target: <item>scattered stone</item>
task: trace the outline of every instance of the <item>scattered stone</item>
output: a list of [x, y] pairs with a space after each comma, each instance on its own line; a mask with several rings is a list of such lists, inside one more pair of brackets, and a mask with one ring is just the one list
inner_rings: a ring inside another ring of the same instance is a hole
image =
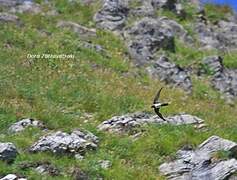
[[18, 152], [14, 144], [9, 142], [5, 143], [0, 143], [0, 160], [4, 161], [8, 163], [11, 163], [16, 157], [18, 153]]
[[196, 180], [203, 179], [209, 179], [222, 180], [227, 178], [235, 172], [237, 172], [237, 160], [233, 158], [226, 160], [213, 160], [213, 154], [222, 151], [228, 151], [236, 155], [237, 149], [237, 144], [231, 141], [221, 138], [217, 136], [212, 136], [205, 141], [201, 144], [194, 150], [190, 149], [182, 149], [177, 152], [177, 159], [171, 162], [166, 163], [162, 164], [159, 168], [161, 173], [167, 177], [167, 179], [175, 180], [182, 179], [192, 179]]
[[109, 169], [111, 166], [112, 165], [110, 161], [108, 160], [100, 160], [99, 162], [102, 169]]
[[171, 27], [162, 21], [158, 19], [148, 18], [146, 17], [141, 20], [137, 22], [130, 28], [129, 28], [124, 32], [124, 36], [131, 56], [135, 62], [136, 65], [142, 65], [146, 64], [152, 60], [153, 58], [154, 53], [161, 49], [167, 50], [174, 51], [174, 35], [172, 30]]
[[101, 9], [95, 14], [94, 19], [94, 20], [99, 28], [100, 28], [112, 31], [120, 30], [124, 27], [126, 19], [128, 15], [128, 3], [123, 0], [104, 0], [102, 9]]
[[81, 48], [81, 47], [84, 48], [89, 49], [101, 54], [103, 56], [107, 58], [111, 58], [111, 54], [105, 49], [100, 45], [98, 44], [94, 44], [90, 42], [82, 41], [80, 41], [78, 47]]
[[4, 177], [0, 179], [1, 180], [26, 180], [28, 179], [24, 178], [18, 176], [14, 174], [9, 174]]
[[75, 157], [77, 160], [83, 160], [84, 158], [85, 157], [79, 154], [76, 154]]
[[5, 23], [10, 22], [14, 23], [18, 23], [19, 22], [19, 18], [15, 15], [14, 15], [7, 13], [1, 13], [0, 11], [0, 23], [3, 23], [1, 22]]
[[44, 161], [40, 162], [24, 162], [19, 165], [20, 169], [24, 170], [33, 169], [40, 174], [47, 174], [51, 176], [59, 176], [60, 174], [60, 172], [58, 168], [57, 168], [49, 162], [47, 161]]
[[171, 62], [170, 62], [168, 58], [164, 56], [162, 56], [150, 66], [147, 67], [148, 74], [152, 77], [154, 78], [158, 78], [162, 81], [166, 82], [167, 84], [171, 84], [171, 85], [183, 88], [185, 90], [190, 93], [192, 90], [192, 83], [187, 71], [186, 70]]
[[59, 170], [52, 165], [50, 164], [42, 164], [35, 168], [36, 171], [41, 174], [47, 174], [51, 176], [59, 176], [60, 174]]
[[181, 125], [190, 125], [199, 126], [204, 124], [204, 121], [198, 117], [187, 114], [181, 114], [173, 116], [165, 117], [166, 121], [165, 121], [161, 119], [157, 116], [150, 113], [140, 112], [136, 113], [128, 114], [120, 116], [115, 116], [110, 119], [103, 122], [98, 126], [99, 131], [100, 130], [117, 133], [124, 133], [137, 134], [136, 128], [138, 128], [145, 124], [156, 124], [163, 125], [161, 124]]
[[228, 101], [231, 103], [234, 98], [237, 97], [237, 71], [236, 69], [232, 69], [224, 68], [223, 64], [223, 60], [221, 57], [215, 56], [210, 56], [212, 57], [208, 57], [203, 60], [204, 63], [213, 73], [212, 83], [214, 87], [222, 93], [223, 93], [227, 101]]
[[83, 132], [79, 130], [74, 130], [71, 134], [59, 131], [42, 137], [39, 141], [32, 145], [30, 149], [30, 152], [39, 152], [50, 151], [56, 154], [66, 154], [73, 155], [78, 154], [83, 155], [89, 150], [93, 150], [97, 148], [98, 138], [94, 135], [91, 133], [87, 131]]
[[73, 176], [75, 180], [89, 180], [90, 179], [88, 175], [79, 168], [73, 168], [72, 173], [71, 173]]
[[85, 37], [86, 38], [91, 37], [95, 37], [96, 35], [96, 29], [90, 29], [88, 28], [73, 22], [69, 21], [59, 21], [57, 25], [58, 27], [63, 28], [68, 28], [76, 33], [81, 37]]
[[105, 53], [106, 52], [103, 48], [103, 47], [97, 44], [93, 44], [89, 42], [81, 42], [81, 45], [85, 48], [92, 49], [96, 51], [96, 52], [100, 52]]
[[11, 125], [8, 130], [11, 133], [17, 133], [22, 131], [29, 127], [37, 127], [43, 129], [45, 128], [44, 124], [41, 122], [40, 121], [29, 118], [25, 119], [23, 119]]

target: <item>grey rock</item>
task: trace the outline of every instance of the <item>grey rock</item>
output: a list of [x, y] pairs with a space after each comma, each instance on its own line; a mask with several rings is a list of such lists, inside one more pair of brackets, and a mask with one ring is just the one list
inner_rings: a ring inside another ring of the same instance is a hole
[[73, 155], [78, 154], [84, 155], [88, 150], [93, 150], [97, 148], [98, 138], [94, 135], [91, 133], [87, 131], [83, 132], [79, 130], [74, 130], [71, 134], [59, 131], [42, 137], [36, 143], [31, 146], [30, 151], [31, 152], [39, 152], [50, 151], [56, 154], [69, 154]]
[[179, 39], [189, 44], [193, 44], [194, 40], [193, 39], [188, 33], [183, 26], [176, 21], [168, 18], [166, 17], [162, 17], [158, 19], [172, 28], [171, 29], [174, 35]]
[[84, 158], [85, 157], [79, 154], [76, 154], [75, 157], [77, 160], [83, 160]]
[[128, 114], [120, 116], [115, 116], [110, 119], [103, 122], [98, 126], [99, 131], [100, 130], [117, 133], [125, 133], [136, 134], [136, 128], [140, 127], [145, 124], [156, 124], [161, 125], [161, 124], [182, 125], [190, 125], [199, 126], [204, 124], [204, 121], [198, 117], [187, 114], [181, 114], [173, 116], [166, 117], [166, 121], [160, 119], [157, 115], [153, 115], [149, 113], [139, 112], [137, 113]]
[[[172, 11], [178, 15], [182, 17], [185, 17], [185, 12], [181, 3], [180, 4], [180, 0], [138, 0], [136, 1], [138, 5], [135, 7], [130, 7], [130, 9], [129, 14], [139, 16], [150, 16], [155, 17], [156, 15], [156, 11], [159, 9], [163, 9], [167, 10]], [[133, 2], [133, 0], [128, 0], [128, 2]]]
[[9, 174], [4, 177], [0, 179], [1, 180], [28, 180], [25, 178], [21, 178], [14, 174]]
[[228, 50], [236, 50], [237, 44], [237, 23], [235, 22], [230, 21], [225, 21], [221, 20], [223, 21], [219, 21], [217, 25], [214, 25], [209, 22], [203, 23], [205, 22], [200, 22], [196, 23], [195, 28], [196, 29], [194, 29], [197, 34], [197, 38], [200, 43], [201, 50], [202, 49], [209, 49]]
[[52, 176], [59, 176], [60, 174], [60, 173], [59, 169], [50, 163], [51, 162], [45, 161], [40, 161], [38, 162], [22, 162], [19, 166], [21, 170], [31, 170], [31, 169], [35, 171], [40, 174], [46, 174]]
[[9, 7], [16, 6], [18, 2], [17, 0], [0, 0], [0, 6], [5, 7]]
[[43, 128], [41, 129], [45, 128], [44, 124], [41, 122], [37, 120], [29, 118], [25, 119], [23, 119], [11, 125], [8, 130], [11, 133], [17, 133], [22, 131], [29, 127], [34, 127]]
[[154, 55], [155, 52], [161, 49], [167, 50], [174, 51], [174, 35], [172, 30], [171, 27], [162, 21], [158, 19], [148, 18], [146, 17], [135, 23], [132, 27], [127, 29], [124, 33], [125, 40], [126, 40], [130, 55], [134, 60], [136, 65], [143, 65], [149, 62], [153, 59]]
[[89, 42], [83, 41], [81, 43], [80, 41], [80, 46], [85, 47], [83, 48], [91, 49], [95, 51], [103, 54], [107, 54], [106, 50], [100, 45], [96, 44], [93, 44]]
[[183, 8], [180, 0], [151, 0], [151, 2], [152, 6], [156, 9], [160, 9], [161, 8], [172, 11], [178, 15], [182, 17], [185, 17], [185, 12]]
[[32, 1], [34, 0], [0, 0], [0, 6], [8, 8], [6, 7], [14, 7], [18, 5], [22, 4], [26, 2]]
[[0, 143], [0, 160], [10, 163], [15, 159], [18, 153], [18, 152], [14, 144], [9, 142], [5, 143]]
[[214, 49], [223, 49], [223, 45], [221, 44], [220, 43], [217, 37], [217, 33], [215, 31], [212, 26], [206, 24], [201, 22], [200, 22], [196, 24], [194, 29], [197, 35], [197, 38], [200, 44], [201, 49], [209, 50]]
[[97, 1], [95, 0], [69, 0], [67, 1], [71, 3], [78, 2], [79, 2], [83, 5], [87, 5], [87, 6], [92, 4], [93, 3]]
[[217, 35], [217, 39], [219, 40], [220, 44], [222, 44], [229, 49], [237, 49], [237, 24], [236, 22], [220, 21], [218, 22]]
[[42, 9], [40, 5], [36, 3], [29, 1], [24, 1], [24, 2], [18, 5], [11, 8], [10, 11], [10, 12], [15, 13], [24, 13], [39, 14], [42, 12]]
[[222, 73], [216, 74], [214, 76], [212, 80], [213, 86], [222, 93], [223, 93], [226, 99], [230, 101], [234, 99], [237, 95], [237, 70], [235, 69], [224, 69]]
[[223, 93], [225, 97], [229, 102], [237, 96], [237, 70], [235, 69], [229, 69], [224, 67], [222, 61], [224, 60], [220, 57], [214, 56], [210, 57], [208, 57], [203, 60], [203, 62], [213, 73], [212, 83], [214, 87], [222, 93]]
[[60, 173], [58, 169], [52, 165], [50, 164], [42, 164], [35, 168], [35, 171], [39, 173], [40, 174], [47, 174], [52, 176], [56, 176], [60, 175]]
[[226, 160], [213, 161], [213, 154], [219, 151], [228, 151], [236, 155], [237, 149], [237, 144], [231, 141], [221, 138], [217, 136], [212, 136], [205, 141], [201, 144], [194, 150], [190, 149], [186, 150], [179, 150], [177, 153], [177, 159], [171, 162], [161, 164], [159, 168], [160, 172], [168, 178], [166, 179], [177, 180], [186, 180], [190, 179], [195, 180], [224, 180], [232, 174], [237, 171], [237, 160], [233, 158]]
[[[103, 57], [107, 58], [111, 58], [111, 56], [110, 52], [109, 52], [104, 48], [100, 45], [98, 44], [93, 44], [93, 43], [89, 41], [89, 42], [84, 41], [80, 41], [78, 44], [78, 49], [84, 48], [92, 50], [95, 52], [100, 53]], [[86, 117], [88, 116], [82, 116], [81, 118], [85, 119], [85, 121], [87, 121], [93, 118], [90, 116]], [[95, 63], [93, 65], [92, 63], [92, 68], [94, 69], [98, 68], [99, 65]]]
[[100, 160], [99, 162], [102, 169], [109, 169], [111, 166], [111, 162], [108, 160]]
[[211, 56], [204, 58], [203, 62], [205, 66], [206, 65], [213, 73], [217, 74], [215, 73], [219, 73], [223, 72], [223, 59], [219, 56]]
[[79, 168], [74, 168], [72, 172], [72, 177], [73, 175], [74, 179], [79, 180], [89, 180], [90, 179], [88, 175]]
[[152, 6], [154, 6], [156, 8], [166, 8], [170, 10], [176, 9], [175, 8], [176, 6], [175, 5], [177, 2], [177, 0], [151, 0]]
[[3, 23], [1, 22], [5, 23], [10, 22], [14, 23], [18, 23], [19, 22], [19, 18], [15, 15], [7, 13], [0, 13], [0, 23]]
[[96, 29], [91, 29], [81, 25], [74, 22], [68, 21], [59, 21], [57, 25], [57, 27], [62, 28], [68, 28], [79, 35], [79, 37], [86, 38], [91, 37], [95, 37], [96, 35]]
[[101, 9], [95, 14], [94, 19], [97, 25], [97, 27], [108, 30], [115, 31], [120, 30], [124, 27], [126, 19], [128, 15], [128, 5], [126, 1], [122, 0], [104, 0], [102, 9]]
[[[140, 17], [151, 16], [151, 17], [155, 16], [155, 12], [156, 12], [153, 6], [152, 5], [150, 0], [144, 1], [145, 0], [140, 0], [139, 2], [140, 6], [130, 8], [129, 13], [129, 15], [131, 15], [135, 17]], [[132, 2], [132, 1], [133, 0], [129, 1]]]
[[147, 67], [148, 74], [152, 77], [155, 78], [159, 78], [160, 80], [172, 85], [178, 87], [182, 88], [188, 92], [191, 92], [192, 88], [192, 83], [187, 71], [179, 66], [174, 64], [175, 63], [170, 62], [168, 58], [164, 56], [161, 56], [160, 58], [151, 65]]

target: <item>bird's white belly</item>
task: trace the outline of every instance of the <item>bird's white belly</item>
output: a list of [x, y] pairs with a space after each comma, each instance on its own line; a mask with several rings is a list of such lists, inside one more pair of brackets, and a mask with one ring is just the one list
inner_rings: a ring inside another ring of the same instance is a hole
[[156, 108], [159, 108], [161, 105], [161, 103], [156, 103], [158, 104], [154, 104], [155, 109]]

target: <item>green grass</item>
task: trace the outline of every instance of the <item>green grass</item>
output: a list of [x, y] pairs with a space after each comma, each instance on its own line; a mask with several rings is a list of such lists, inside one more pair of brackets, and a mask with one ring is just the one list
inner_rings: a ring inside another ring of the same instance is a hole
[[225, 20], [228, 14], [233, 14], [233, 11], [230, 6], [226, 5], [219, 5], [208, 3], [204, 6], [204, 9], [206, 13], [206, 17], [212, 22], [216, 22], [220, 20]]
[[[151, 80], [144, 72], [133, 67], [127, 55], [127, 49], [122, 39], [112, 33], [101, 30], [97, 30], [97, 36], [87, 40], [99, 45], [104, 49], [103, 53], [82, 47], [83, 42], [78, 35], [65, 29], [60, 29], [55, 26], [59, 20], [70, 20], [93, 28], [92, 17], [95, 11], [101, 5], [97, 3], [93, 6], [83, 7], [79, 2], [71, 5], [65, 0], [52, 2], [60, 14], [53, 16], [19, 15], [24, 26], [20, 27], [13, 24], [0, 24], [0, 78], [0, 123], [1, 129], [0, 142], [12, 142], [17, 146], [19, 153], [14, 163], [10, 165], [0, 162], [0, 175], [15, 173], [26, 176], [30, 179], [56, 179], [46, 175], [39, 176], [33, 169], [24, 170], [19, 168], [22, 162], [34, 162], [47, 160], [63, 172], [57, 179], [64, 179], [68, 180], [73, 179], [73, 169], [80, 168], [93, 179], [100, 177], [107, 179], [165, 179], [159, 174], [158, 166], [165, 161], [173, 159], [177, 150], [188, 144], [195, 147], [211, 135], [217, 135], [237, 142], [235, 119], [237, 115], [235, 108], [225, 105], [218, 92], [212, 88], [207, 78], [199, 79], [192, 76], [193, 86], [193, 93], [188, 95], [180, 89], [170, 88], [157, 80]], [[164, 85], [166, 90], [162, 92], [162, 98], [173, 102], [170, 106], [162, 111], [165, 116], [182, 112], [190, 113], [204, 119], [210, 130], [204, 132], [200, 132], [189, 126], [179, 126], [181, 127], [151, 125], [143, 127], [146, 131], [142, 137], [135, 141], [127, 135], [114, 135], [104, 132], [99, 132], [96, 127], [103, 121], [117, 115], [139, 111], [151, 111], [150, 104], [157, 89]], [[7, 134], [7, 128], [19, 119], [29, 117], [42, 120], [51, 131], [61, 130], [69, 132], [76, 128], [84, 128], [96, 134], [100, 138], [99, 148], [95, 151], [87, 153], [84, 160], [80, 161], [68, 156], [58, 156], [48, 153], [31, 154], [26, 150], [45, 133], [36, 128], [29, 128], [23, 132], [15, 135]], [[173, 61], [182, 66], [188, 66], [199, 63], [203, 57], [218, 53], [202, 51], [188, 46], [176, 40], [176, 53], [167, 54]], [[43, 54], [41, 53], [62, 54], [75, 54], [75, 59], [28, 59], [26, 54]], [[224, 56], [224, 62], [227, 67], [237, 67], [235, 61], [235, 53], [231, 53]], [[100, 168], [98, 161], [104, 159], [112, 161], [112, 167], [106, 170]], [[92, 113], [94, 118], [85, 123], [84, 113]], [[189, 23], [187, 19], [185, 23]]]

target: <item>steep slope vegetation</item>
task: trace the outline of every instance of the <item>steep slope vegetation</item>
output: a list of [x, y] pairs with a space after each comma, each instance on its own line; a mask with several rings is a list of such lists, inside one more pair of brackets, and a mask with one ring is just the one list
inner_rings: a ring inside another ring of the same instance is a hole
[[[84, 37], [70, 29], [56, 26], [60, 20], [72, 21], [88, 28], [97, 28], [92, 16], [102, 7], [101, 2], [85, 4], [76, 1], [54, 0], [48, 4], [42, 1], [37, 1], [40, 5], [41, 9], [40, 13], [25, 12], [25, 13], [16, 12], [18, 19], [6, 22], [0, 19], [0, 126], [1, 133], [0, 142], [11, 142], [15, 144], [19, 153], [14, 161], [10, 164], [0, 161], [0, 177], [11, 173], [31, 179], [78, 179], [82, 178], [97, 179], [164, 179], [157, 168], [165, 161], [174, 159], [176, 151], [186, 145], [195, 147], [209, 137], [215, 135], [237, 142], [236, 109], [236, 100], [232, 100], [232, 105], [227, 104], [220, 93], [212, 87], [210, 72], [200, 76], [191, 73], [192, 85], [192, 93], [188, 94], [180, 88], [168, 85], [158, 79], [153, 79], [147, 74], [146, 69], [135, 66], [134, 61], [129, 54], [126, 41], [119, 35], [113, 32], [98, 28], [95, 36]], [[208, 128], [204, 131], [200, 131], [191, 126], [153, 125], [145, 126], [145, 133], [139, 138], [135, 140], [129, 135], [118, 135], [100, 131], [96, 128], [100, 123], [114, 116], [140, 111], [146, 111], [151, 112], [150, 106], [154, 95], [161, 86], [166, 87], [161, 97], [168, 101], [172, 101], [171, 105], [161, 111], [165, 116], [184, 112], [195, 115], [204, 120]], [[87, 152], [83, 160], [65, 155], [56, 155], [50, 152], [34, 153], [29, 153], [29, 147], [47, 132], [31, 127], [17, 134], [9, 133], [7, 128], [22, 118], [31, 118], [38, 119], [43, 122], [49, 131], [61, 131], [70, 132], [77, 128], [89, 130], [99, 138], [99, 144], [97, 150]], [[161, 54], [169, 57], [171, 61], [185, 68], [193, 68], [195, 72], [199, 70], [201, 60], [205, 57], [211, 55], [222, 55], [225, 65], [229, 68], [237, 68], [235, 51], [225, 53], [221, 50], [213, 50], [200, 49], [193, 45], [188, 45], [177, 38], [175, 42], [175, 52], [162, 50], [154, 53], [157, 57]], [[156, 11], [157, 16], [165, 15], [183, 25], [191, 36], [194, 32], [190, 25], [194, 24], [194, 10], [187, 6], [187, 18], [183, 19], [168, 9]], [[40, 163], [47, 162], [57, 168], [60, 173], [56, 177], [49, 174], [39, 174], [33, 167], [27, 168], [24, 164]], [[29, 55], [56, 54], [74, 55], [74, 58], [29, 58]], [[112, 166], [107, 169], [101, 168], [100, 160], [109, 160]], [[216, 21], [216, 17], [211, 12], [211, 8], [207, 7], [208, 19]], [[129, 17], [128, 26], [134, 21], [135, 17]], [[1, 12], [8, 11], [6, 6], [1, 6]], [[136, 7], [140, 2], [130, 5]]]

